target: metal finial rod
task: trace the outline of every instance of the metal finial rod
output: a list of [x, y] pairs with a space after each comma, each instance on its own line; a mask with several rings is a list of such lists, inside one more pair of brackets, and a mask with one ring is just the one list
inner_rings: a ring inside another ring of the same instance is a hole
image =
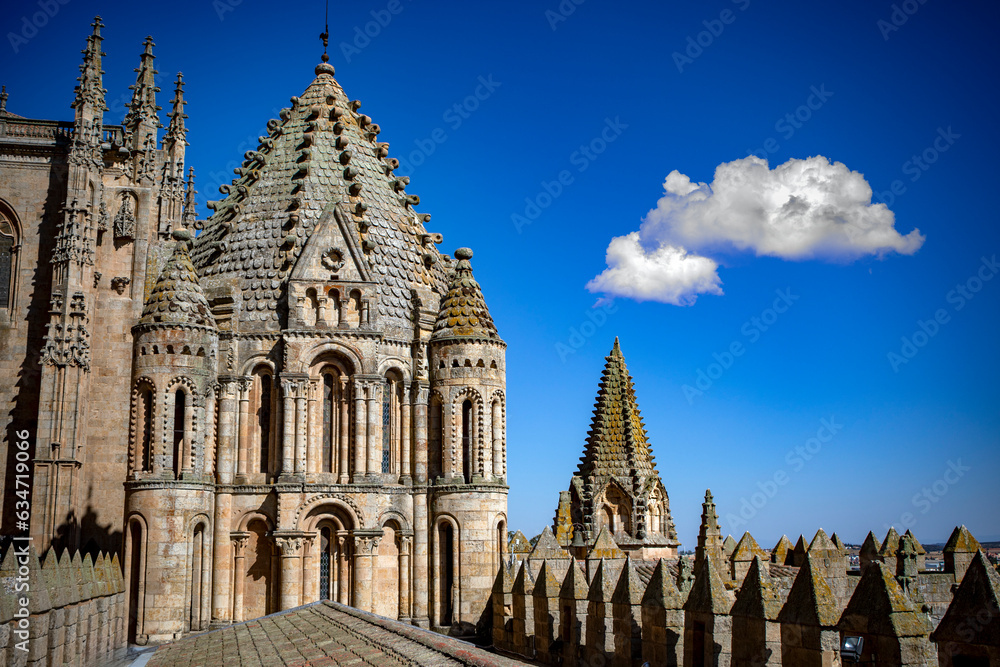
[[326, 0], [325, 7], [326, 7], [324, 32], [320, 36], [323, 44], [324, 50], [322, 57], [322, 62], [328, 62], [329, 58], [327, 51], [329, 35], [328, 21], [329, 9], [329, 0]]

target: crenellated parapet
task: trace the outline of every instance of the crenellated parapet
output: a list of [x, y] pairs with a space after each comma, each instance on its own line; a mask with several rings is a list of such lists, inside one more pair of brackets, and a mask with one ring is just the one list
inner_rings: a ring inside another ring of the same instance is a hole
[[[786, 666], [843, 664], [841, 648], [844, 637], [862, 638], [860, 663], [894, 667], [992, 665], [1000, 655], [1000, 635], [996, 632], [1000, 609], [1000, 576], [964, 526], [956, 529], [949, 543], [953, 557], [968, 563], [959, 578], [951, 565], [946, 573], [915, 568], [919, 542], [911, 533], [898, 537], [893, 569], [878, 559], [860, 569], [848, 570], [841, 547], [821, 529], [805, 544], [800, 567], [773, 561], [748, 532], [737, 544], [727, 564], [706, 553], [691, 579], [691, 558], [644, 560], [625, 557], [605, 530], [585, 558], [578, 561], [546, 530], [514, 574], [504, 566], [497, 576], [492, 606], [494, 647], [544, 664], [679, 665]], [[553, 549], [563, 549], [562, 565], [553, 567], [560, 555]]]
[[40, 561], [33, 547], [15, 541], [8, 546], [0, 564], [0, 577], [9, 587], [0, 599], [0, 656], [5, 664], [73, 664], [82, 667], [96, 667], [113, 664], [124, 659], [127, 651], [126, 631], [127, 611], [125, 587], [119, 557], [98, 553], [96, 559], [90, 554], [82, 555], [78, 552], [71, 556], [67, 550], [59, 556], [51, 548]]

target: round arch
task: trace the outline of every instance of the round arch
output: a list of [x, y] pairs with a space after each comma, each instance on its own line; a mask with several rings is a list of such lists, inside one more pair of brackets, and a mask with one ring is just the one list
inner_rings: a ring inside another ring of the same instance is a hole
[[339, 359], [347, 360], [348, 364], [346, 369], [347, 375], [366, 372], [363, 355], [357, 348], [338, 342], [324, 342], [317, 344], [300, 356], [301, 361], [293, 368], [285, 369], [291, 372], [302, 373], [307, 373], [320, 367], [325, 363]]

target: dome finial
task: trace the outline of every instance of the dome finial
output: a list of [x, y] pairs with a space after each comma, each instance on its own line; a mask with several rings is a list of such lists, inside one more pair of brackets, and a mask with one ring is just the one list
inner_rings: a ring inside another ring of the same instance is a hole
[[321, 57], [322, 62], [326, 63], [330, 60], [327, 52], [329, 36], [328, 20], [329, 0], [326, 0], [326, 11], [324, 32], [320, 34], [320, 39], [322, 40], [324, 51]]

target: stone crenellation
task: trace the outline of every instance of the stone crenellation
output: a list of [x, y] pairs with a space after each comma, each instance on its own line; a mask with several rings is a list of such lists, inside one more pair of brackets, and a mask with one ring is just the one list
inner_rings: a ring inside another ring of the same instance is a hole
[[[844, 637], [863, 637], [863, 651], [857, 664], [909, 667], [995, 665], [1000, 658], [1000, 575], [965, 526], [956, 528], [945, 549], [946, 566], [942, 572], [917, 568], [918, 541], [909, 533], [898, 541], [897, 549], [850, 571], [844, 552], [820, 528], [797, 565], [785, 564], [785, 537], [768, 553], [746, 532], [730, 556], [719, 559], [712, 553], [668, 559], [615, 558], [613, 538], [604, 528], [596, 546], [581, 559], [551, 551], [552, 534], [547, 527], [531, 552], [500, 567], [493, 588], [493, 645], [502, 652], [544, 664], [594, 664], [638, 667], [642, 664], [686, 667], [817, 666], [842, 664], [841, 647]], [[706, 494], [705, 515], [713, 514], [711, 495]], [[695, 571], [693, 582], [688, 582], [686, 571]]]
[[[95, 560], [88, 554], [63, 552], [59, 555], [51, 548], [40, 561], [33, 547], [25, 548], [16, 543], [8, 546], [0, 564], [0, 579], [5, 593], [0, 598], [0, 664], [38, 666], [72, 664], [113, 666], [125, 664], [126, 651], [125, 632], [128, 612], [125, 601], [125, 590], [118, 556], [99, 553]], [[20, 597], [29, 600], [26, 619], [18, 603]]]

